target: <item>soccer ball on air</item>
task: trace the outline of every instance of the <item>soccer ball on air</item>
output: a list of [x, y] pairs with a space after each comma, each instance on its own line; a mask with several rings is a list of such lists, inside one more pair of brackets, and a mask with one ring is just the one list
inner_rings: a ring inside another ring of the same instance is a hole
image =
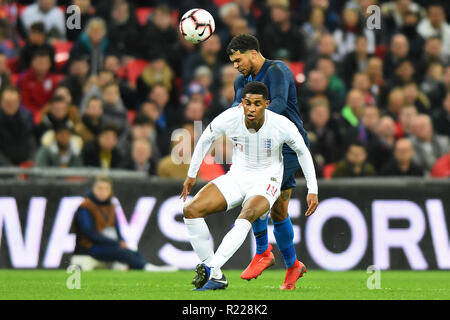
[[203, 9], [195, 8], [197, 9], [192, 9], [185, 13], [182, 17], [179, 24], [180, 32], [186, 40], [192, 43], [197, 44], [208, 39], [215, 31], [215, 23], [214, 19], [211, 14], [207, 11]]

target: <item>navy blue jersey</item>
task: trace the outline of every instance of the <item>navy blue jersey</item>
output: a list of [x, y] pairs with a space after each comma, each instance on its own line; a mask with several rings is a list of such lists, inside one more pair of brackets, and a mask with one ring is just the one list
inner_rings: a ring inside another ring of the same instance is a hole
[[[263, 83], [268, 87], [270, 103], [268, 109], [274, 112], [285, 116], [295, 124], [309, 149], [310, 146], [305, 129], [303, 127], [303, 122], [298, 107], [295, 82], [293, 74], [287, 65], [282, 61], [266, 59], [264, 63], [256, 77], [251, 75], [246, 78], [241, 74], [238, 75], [234, 83], [235, 95], [234, 101], [232, 105], [233, 107], [239, 105], [242, 99], [242, 93], [245, 85], [251, 81], [259, 81]], [[282, 151], [295, 153], [285, 144]]]

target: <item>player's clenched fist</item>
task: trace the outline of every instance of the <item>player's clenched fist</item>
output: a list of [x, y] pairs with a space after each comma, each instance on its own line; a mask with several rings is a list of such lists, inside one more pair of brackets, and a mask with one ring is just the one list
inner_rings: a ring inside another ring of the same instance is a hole
[[192, 189], [196, 182], [196, 180], [195, 178], [187, 177], [183, 185], [183, 190], [179, 198], [183, 198], [183, 201], [185, 201], [187, 197], [190, 193]]
[[307, 216], [309, 216], [314, 213], [319, 203], [317, 194], [308, 194], [307, 196], [307, 200], [308, 208], [305, 214]]

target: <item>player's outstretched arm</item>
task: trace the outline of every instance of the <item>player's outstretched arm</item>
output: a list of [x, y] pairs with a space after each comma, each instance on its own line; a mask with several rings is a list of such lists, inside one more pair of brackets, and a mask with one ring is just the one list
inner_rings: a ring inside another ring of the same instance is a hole
[[183, 202], [186, 201], [187, 196], [189, 195], [192, 189], [196, 182], [196, 178], [192, 178], [188, 176], [184, 181], [182, 193], [181, 192], [179, 199], [183, 198]]
[[307, 217], [314, 213], [319, 203], [318, 198], [318, 188], [316, 175], [313, 160], [311, 154], [304, 141], [303, 138], [298, 131], [295, 125], [289, 120], [285, 118], [287, 120], [285, 126], [283, 126], [284, 133], [286, 136], [286, 142], [296, 153], [304, 175], [306, 180], [308, 191], [307, 200], [308, 208], [305, 214]]

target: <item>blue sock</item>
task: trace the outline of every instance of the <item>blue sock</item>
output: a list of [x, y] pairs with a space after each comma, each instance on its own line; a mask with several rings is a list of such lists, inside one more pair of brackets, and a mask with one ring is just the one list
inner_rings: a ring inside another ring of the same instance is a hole
[[278, 247], [282, 254], [287, 268], [291, 267], [297, 259], [294, 245], [293, 241], [294, 235], [292, 224], [289, 215], [285, 220], [278, 222], [274, 222], [274, 234]]
[[257, 254], [261, 254], [265, 251], [267, 250], [268, 246], [267, 223], [268, 225], [268, 214], [266, 218], [262, 220], [258, 218], [255, 221], [252, 225], [252, 229], [256, 240], [256, 252]]

